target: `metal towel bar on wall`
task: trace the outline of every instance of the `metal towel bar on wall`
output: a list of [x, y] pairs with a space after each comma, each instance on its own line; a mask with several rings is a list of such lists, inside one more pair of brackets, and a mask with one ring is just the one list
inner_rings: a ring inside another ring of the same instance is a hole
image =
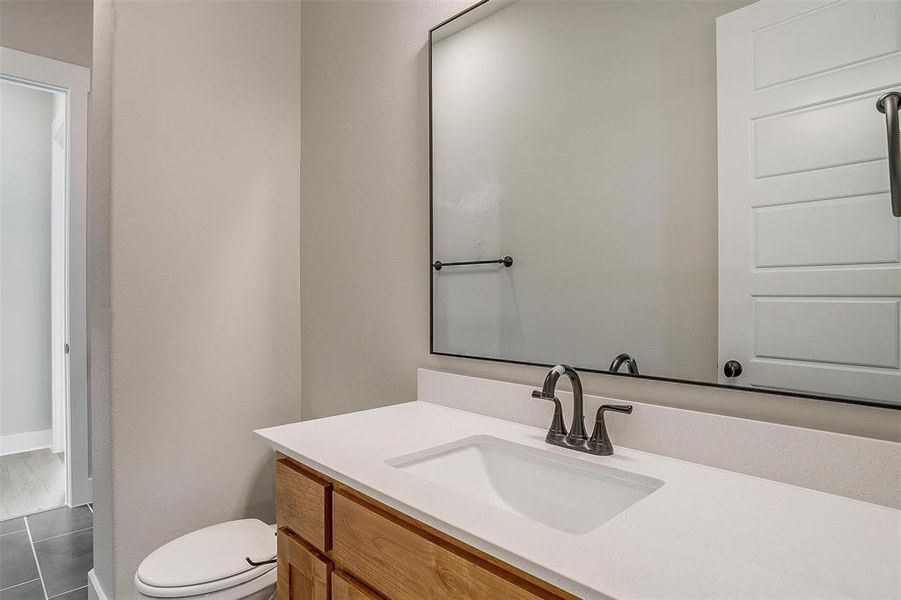
[[512, 256], [509, 255], [499, 259], [482, 260], [468, 261], [444, 262], [437, 260], [432, 264], [433, 270], [440, 271], [443, 267], [454, 266], [476, 265], [491, 264], [500, 264], [507, 268], [511, 267], [514, 261]]
[[901, 132], [899, 132], [899, 105], [901, 105], [901, 91], [891, 91], [879, 98], [876, 103], [876, 107], [879, 112], [885, 114], [887, 135], [890, 191], [892, 212], [895, 217], [901, 217]]

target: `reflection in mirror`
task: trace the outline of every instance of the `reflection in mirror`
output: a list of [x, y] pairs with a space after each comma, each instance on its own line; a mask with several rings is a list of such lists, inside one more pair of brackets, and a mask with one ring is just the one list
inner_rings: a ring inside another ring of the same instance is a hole
[[901, 1], [818, 2], [725, 0], [569, 1], [487, 1], [431, 31], [432, 221], [432, 271], [432, 349], [435, 353], [539, 364], [571, 363], [583, 369], [786, 392], [887, 405], [901, 405], [901, 316], [900, 220], [891, 213], [889, 162], [898, 125], [876, 109], [877, 99], [901, 87]]

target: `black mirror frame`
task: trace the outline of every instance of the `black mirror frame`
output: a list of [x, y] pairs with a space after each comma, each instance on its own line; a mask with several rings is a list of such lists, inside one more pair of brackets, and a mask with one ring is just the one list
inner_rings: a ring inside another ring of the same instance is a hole
[[[434, 345], [434, 307], [435, 301], [434, 278], [437, 274], [433, 266], [435, 262], [434, 249], [434, 172], [432, 80], [432, 45], [434, 31], [492, 0], [481, 0], [471, 6], [443, 21], [428, 31], [428, 109], [429, 113], [428, 128], [429, 172], [429, 260], [428, 267], [430, 297], [429, 324], [429, 349], [431, 355], [540, 367], [553, 367], [553, 363], [541, 363], [472, 355], [465, 355], [436, 351]], [[901, 410], [901, 403], [897, 404], [857, 398], [788, 391], [777, 389], [742, 386], [642, 374], [638, 375], [627, 373], [613, 373], [608, 370], [588, 367], [575, 367], [580, 371], [595, 373], [612, 377], [624, 377], [716, 388], [733, 391], [739, 391], [799, 398], [820, 400], [865, 406]]]

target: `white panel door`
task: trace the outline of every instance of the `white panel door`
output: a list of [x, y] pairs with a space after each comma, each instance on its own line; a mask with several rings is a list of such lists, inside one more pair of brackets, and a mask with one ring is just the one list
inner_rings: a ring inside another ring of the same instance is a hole
[[[901, 0], [763, 0], [717, 19], [719, 206], [719, 339], [720, 383], [901, 403], [901, 220], [891, 216], [884, 116], [875, 110], [876, 99], [888, 90], [901, 89]], [[742, 375], [726, 379], [722, 366], [730, 359], [742, 363]]]

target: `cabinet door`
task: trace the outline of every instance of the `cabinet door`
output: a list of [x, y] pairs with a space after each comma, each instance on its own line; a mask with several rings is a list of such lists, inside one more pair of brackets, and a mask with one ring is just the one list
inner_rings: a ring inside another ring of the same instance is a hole
[[349, 575], [341, 571], [335, 571], [332, 576], [332, 585], [331, 583], [332, 596], [331, 600], [383, 600], [381, 597], [364, 585], [359, 582]]
[[276, 517], [279, 527], [287, 527], [323, 553], [331, 549], [331, 501], [332, 485], [304, 469], [296, 463], [286, 458], [276, 460]]
[[560, 598], [514, 576], [481, 559], [452, 548], [447, 544], [353, 497], [338, 492], [333, 495], [333, 547], [331, 555], [340, 566], [351, 572], [380, 594], [395, 600], [482, 600], [486, 599], [525, 600]]
[[278, 600], [327, 600], [332, 568], [331, 562], [314, 548], [296, 536], [286, 530], [278, 530]]

